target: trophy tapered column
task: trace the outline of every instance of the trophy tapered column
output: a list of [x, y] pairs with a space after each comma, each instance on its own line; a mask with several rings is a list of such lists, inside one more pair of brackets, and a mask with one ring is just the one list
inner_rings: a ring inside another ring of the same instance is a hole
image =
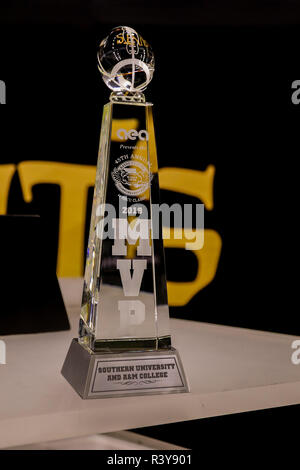
[[[95, 351], [108, 350], [166, 349], [171, 346], [163, 244], [161, 234], [153, 238], [154, 229], [152, 215], [153, 201], [159, 202], [159, 189], [155, 139], [152, 115], [152, 105], [147, 103], [126, 104], [115, 102], [105, 105], [93, 205], [90, 237], [88, 248], [80, 324], [79, 341]], [[110, 141], [107, 146], [106, 141], [110, 135]]]

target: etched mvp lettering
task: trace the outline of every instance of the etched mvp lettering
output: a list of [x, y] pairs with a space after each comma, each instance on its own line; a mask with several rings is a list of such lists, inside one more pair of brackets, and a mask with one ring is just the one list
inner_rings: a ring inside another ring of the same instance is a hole
[[[144, 273], [147, 268], [147, 260], [143, 259], [117, 259], [117, 269], [119, 270], [123, 291], [125, 297], [131, 297], [131, 299], [118, 301], [118, 309], [120, 313], [120, 325], [122, 329], [130, 325], [141, 325], [145, 320], [145, 304], [138, 298]], [[149, 241], [150, 219], [136, 219], [134, 226], [128, 223], [127, 219], [113, 219], [112, 224], [114, 232], [114, 244], [112, 248], [112, 256], [127, 256], [127, 249], [126, 240], [129, 245], [135, 245], [138, 240], [137, 252], [137, 256], [151, 256], [151, 247]]]
[[[154, 221], [153, 212], [153, 203], [159, 204], [159, 185], [156, 177], [157, 161], [152, 110], [152, 103], [146, 102], [142, 93], [151, 79], [154, 71], [154, 58], [152, 50], [141, 51], [137, 34], [131, 27], [118, 26], [100, 43], [98, 54], [98, 65], [104, 81], [112, 91], [110, 102], [104, 106], [90, 229], [79, 328], [79, 338], [73, 339], [62, 370], [63, 375], [83, 399], [161, 393], [189, 392], [188, 386], [178, 351], [171, 346], [168, 303], [163, 248], [162, 229], [158, 230], [158, 238], [153, 237], [153, 225], [162, 221], [159, 213]], [[128, 73], [128, 70], [137, 70], [136, 65], [144, 73]], [[125, 47], [125, 36], [128, 43]]]
[[126, 130], [121, 128], [122, 129], [118, 129], [117, 134], [118, 138], [121, 140], [136, 140], [137, 138], [143, 141], [147, 141], [149, 140], [149, 136], [147, 131], [146, 130], [142, 130], [138, 131], [134, 129], [131, 129], [127, 131]]

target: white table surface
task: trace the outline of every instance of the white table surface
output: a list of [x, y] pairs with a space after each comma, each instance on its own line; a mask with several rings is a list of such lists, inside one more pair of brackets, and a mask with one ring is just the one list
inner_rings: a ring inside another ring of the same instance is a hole
[[1, 337], [7, 344], [7, 365], [0, 365], [0, 448], [33, 443], [156, 425], [300, 403], [300, 365], [293, 365], [291, 361], [291, 343], [296, 337], [175, 319], [171, 320], [173, 344], [179, 350], [191, 388], [191, 393], [90, 400], [82, 400], [61, 375], [60, 371], [72, 338], [77, 336], [77, 332], [82, 284], [82, 279], [62, 279], [60, 281], [73, 331]]

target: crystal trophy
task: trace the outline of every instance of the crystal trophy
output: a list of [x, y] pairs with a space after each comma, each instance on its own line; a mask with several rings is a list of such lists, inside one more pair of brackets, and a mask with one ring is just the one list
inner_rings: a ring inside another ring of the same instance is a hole
[[159, 207], [159, 191], [158, 170], [152, 108], [152, 104], [146, 102], [142, 92], [152, 79], [154, 68], [154, 56], [150, 46], [134, 29], [125, 26], [115, 28], [100, 44], [98, 52], [98, 66], [105, 84], [112, 90], [109, 103], [104, 106], [100, 138], [100, 143], [86, 263], [78, 339], [73, 339], [63, 366], [62, 374], [83, 399], [92, 398], [184, 392], [189, 391], [185, 373], [177, 350], [171, 346], [162, 228], [155, 208]]

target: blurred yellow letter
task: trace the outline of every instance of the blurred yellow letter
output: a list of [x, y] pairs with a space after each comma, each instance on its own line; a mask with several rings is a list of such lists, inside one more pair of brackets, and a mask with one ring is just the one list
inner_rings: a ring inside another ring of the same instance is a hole
[[60, 209], [59, 240], [57, 267], [57, 272], [58, 276], [67, 277], [83, 276], [84, 233], [86, 214], [88, 188], [94, 185], [96, 173], [96, 168], [92, 166], [54, 162], [40, 161], [27, 161], [19, 164], [18, 168], [23, 195], [26, 202], [32, 201], [32, 187], [37, 184], [58, 184], [61, 190]]

